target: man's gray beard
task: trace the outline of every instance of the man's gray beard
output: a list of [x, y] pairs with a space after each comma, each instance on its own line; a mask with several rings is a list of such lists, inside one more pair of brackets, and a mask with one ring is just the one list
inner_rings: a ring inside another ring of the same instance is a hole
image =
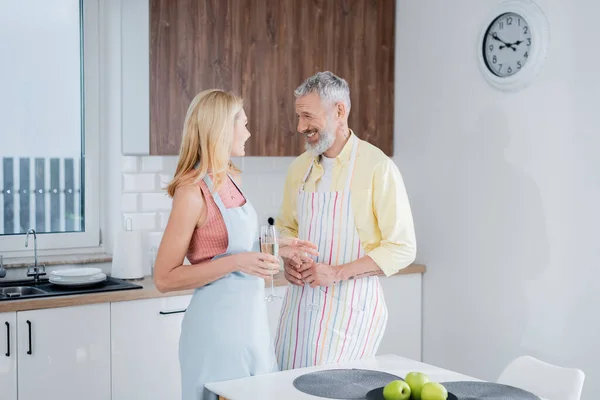
[[319, 132], [319, 139], [316, 144], [312, 145], [308, 142], [305, 143], [305, 149], [310, 152], [315, 156], [318, 156], [322, 154], [326, 151], [334, 144], [335, 140], [335, 135], [333, 130], [328, 129]]

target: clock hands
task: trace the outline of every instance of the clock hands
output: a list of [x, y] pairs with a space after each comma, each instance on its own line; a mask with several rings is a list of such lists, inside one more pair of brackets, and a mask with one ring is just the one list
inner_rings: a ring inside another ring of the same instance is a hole
[[509, 48], [513, 50], [514, 51], [516, 51], [516, 48], [512, 47], [513, 45], [518, 44], [516, 45], [520, 44], [520, 41], [514, 44], [509, 43], [505, 42], [499, 38], [495, 32], [493, 33], [491, 33], [490, 36], [494, 39], [504, 44], [504, 46], [499, 46], [500, 49], [507, 48]]
[[525, 41], [519, 40], [511, 44], [507, 44], [507, 46], [499, 46], [500, 49], [502, 49], [506, 47], [509, 47], [514, 51], [518, 50], [516, 48], [511, 46], [517, 46], [524, 42]]
[[490, 36], [494, 39], [501, 42], [502, 43], [507, 47], [511, 47], [511, 44], [503, 41], [503, 40], [499, 38], [495, 32], [493, 33], [491, 33]]
[[518, 50], [517, 49], [511, 46], [513, 45], [509, 44], [505, 46], [501, 45], [500, 44], [499, 49], [509, 48], [513, 50], [514, 51]]

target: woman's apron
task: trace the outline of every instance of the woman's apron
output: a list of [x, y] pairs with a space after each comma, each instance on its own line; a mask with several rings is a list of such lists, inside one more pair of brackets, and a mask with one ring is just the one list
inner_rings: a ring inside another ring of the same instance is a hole
[[[275, 372], [277, 368], [268, 322], [263, 279], [240, 272], [235, 272], [195, 290], [190, 304], [183, 319], [179, 347], [183, 400], [200, 400], [217, 399], [216, 395], [208, 392], [204, 387], [206, 383]], [[235, 208], [226, 208], [216, 190], [213, 197], [223, 217], [228, 233], [228, 247], [225, 254], [214, 257], [214, 259], [237, 253], [259, 251], [257, 214], [247, 198], [243, 206]], [[212, 193], [212, 182], [207, 175], [204, 180]]]
[[[281, 370], [340, 362], [372, 356], [376, 353], [384, 332], [388, 316], [383, 294], [378, 277], [372, 276], [341, 282], [329, 287], [311, 288], [308, 283], [303, 286], [289, 285], [284, 297], [275, 344], [277, 359]], [[304, 192], [304, 185], [312, 169], [312, 162], [303, 180], [297, 198], [297, 211], [299, 226], [299, 239], [311, 241], [318, 246], [319, 255], [315, 261], [331, 265], [342, 265], [365, 256], [355, 224], [350, 192], [359, 144], [358, 138], [353, 137], [352, 154], [349, 163], [347, 182], [343, 191], [333, 192]]]

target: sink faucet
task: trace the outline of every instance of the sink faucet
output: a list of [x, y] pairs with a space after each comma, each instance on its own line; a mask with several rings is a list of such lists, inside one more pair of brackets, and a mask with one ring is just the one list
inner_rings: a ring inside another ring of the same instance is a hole
[[41, 273], [38, 266], [37, 251], [37, 238], [36, 231], [31, 227], [27, 232], [25, 243], [25, 247], [28, 247], [28, 242], [30, 233], [33, 234], [34, 240], [34, 259], [33, 272], [31, 266], [28, 266], [27, 271], [27, 276], [34, 276], [34, 282], [40, 282], [39, 276], [46, 275], [44, 266], [42, 266], [42, 271]]
[[0, 255], [0, 278], [4, 278], [6, 276], [7, 272], [5, 268], [4, 269], [3, 261], [3, 257], [4, 256]]

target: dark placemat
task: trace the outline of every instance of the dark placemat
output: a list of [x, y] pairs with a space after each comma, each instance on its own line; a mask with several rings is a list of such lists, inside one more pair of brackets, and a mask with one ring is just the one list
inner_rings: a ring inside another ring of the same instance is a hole
[[[366, 400], [385, 400], [383, 393], [384, 388], [382, 387], [369, 391], [366, 396]], [[459, 400], [453, 393], [449, 392], [448, 391], [448, 395], [447, 400]]]
[[521, 389], [506, 385], [489, 382], [481, 382], [462, 381], [458, 382], [441, 382], [448, 391], [453, 393], [460, 400], [541, 400], [531, 393]]
[[369, 391], [387, 385], [390, 381], [402, 379], [400, 377], [387, 373], [378, 371], [357, 369], [334, 369], [330, 370], [317, 371], [300, 376], [294, 380], [293, 384], [295, 388], [302, 392], [312, 395], [325, 398], [342, 399], [350, 399], [363, 400]]

